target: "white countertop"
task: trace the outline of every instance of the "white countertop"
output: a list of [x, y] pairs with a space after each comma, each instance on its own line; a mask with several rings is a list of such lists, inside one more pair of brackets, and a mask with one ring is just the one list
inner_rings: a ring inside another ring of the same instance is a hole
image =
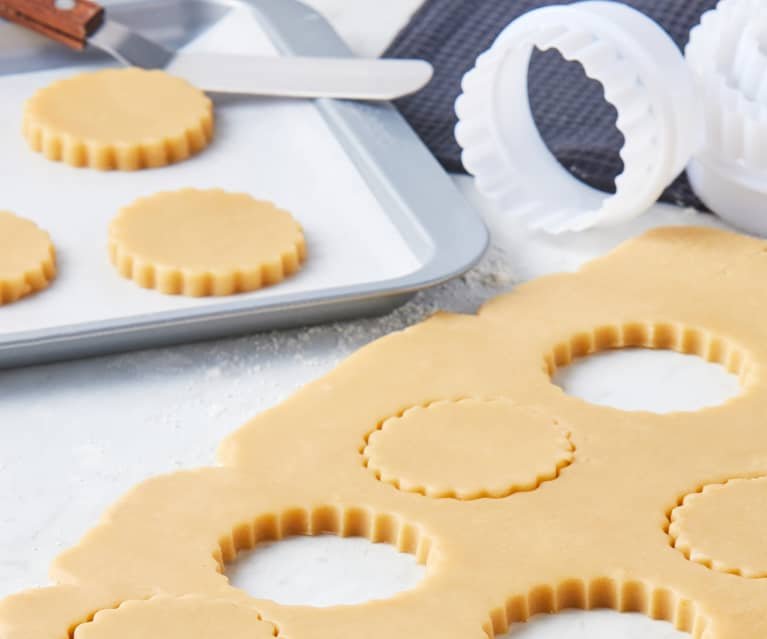
[[[418, 295], [413, 301], [385, 317], [23, 369], [0, 372], [0, 505], [0, 597], [26, 587], [45, 584], [47, 564], [60, 550], [76, 542], [110, 503], [140, 480], [156, 474], [213, 463], [217, 442], [253, 415], [291, 394], [296, 388], [322, 374], [355, 349], [373, 339], [416, 322], [438, 309], [469, 313], [487, 299], [522, 281], [550, 272], [570, 270], [648, 228], [668, 224], [720, 225], [713, 217], [660, 205], [634, 223], [616, 229], [553, 237], [531, 234], [512, 218], [496, 212], [475, 193], [470, 177], [456, 177], [456, 182], [488, 223], [494, 244], [484, 261], [466, 276]], [[388, 548], [374, 549], [365, 540], [295, 540], [256, 554], [240, 571], [287, 575], [272, 592], [256, 575], [237, 575], [237, 581], [261, 595], [305, 603], [338, 603], [363, 595], [380, 597], [415, 582], [420, 571]], [[707, 398], [717, 400], [737, 391], [737, 383], [714, 367], [677, 354], [626, 354], [599, 359], [562, 378], [565, 388], [594, 400], [630, 408], [640, 406], [662, 410]], [[359, 54], [378, 54], [418, 4], [418, 0], [313, 0], [309, 2], [324, 12]], [[533, 622], [513, 636], [534, 639], [557, 637], [669, 638], [684, 637], [665, 624], [630, 615], [602, 612], [568, 614]], [[314, 566], [318, 574], [306, 576], [303, 585], [290, 583], [291, 566]], [[657, 355], [665, 367], [662, 382], [657, 382]], [[327, 600], [312, 601], [318, 583]]]

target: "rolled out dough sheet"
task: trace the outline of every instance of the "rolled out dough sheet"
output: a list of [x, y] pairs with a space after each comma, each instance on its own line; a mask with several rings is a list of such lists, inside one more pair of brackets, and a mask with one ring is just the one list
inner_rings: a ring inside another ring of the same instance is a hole
[[[720, 231], [682, 227], [654, 230], [574, 273], [543, 277], [487, 303], [476, 316], [445, 313], [374, 342], [282, 404], [256, 417], [221, 443], [218, 466], [160, 476], [138, 485], [110, 509], [99, 524], [53, 562], [50, 573], [57, 586], [18, 593], [0, 602], [0, 623], [5, 639], [57, 639], [73, 629], [74, 639], [113, 639], [141, 635], [155, 625], [167, 639], [207, 638], [207, 628], [218, 627], [230, 636], [268, 632], [270, 623], [280, 636], [303, 639], [363, 636], [375, 639], [417, 635], [429, 639], [485, 639], [535, 615], [570, 608], [608, 608], [645, 613], [704, 639], [761, 639], [767, 635], [767, 580], [762, 579], [764, 510], [767, 488], [767, 431], [763, 423], [767, 399], [764, 279], [767, 275], [767, 242]], [[330, 608], [290, 606], [252, 597], [228, 583], [222, 568], [241, 550], [292, 535], [328, 532], [390, 543], [426, 564], [426, 576], [416, 587], [385, 600]], [[591, 353], [624, 346], [676, 350], [719, 363], [741, 376], [742, 394], [721, 406], [663, 414], [612, 409], [568, 396], [550, 380], [556, 369]], [[191, 597], [207, 609], [204, 629], [184, 612]], [[417, 431], [435, 432], [434, 410], [444, 411], [442, 442]], [[521, 464], [503, 469], [511, 438]], [[547, 470], [563, 459], [563, 445], [568, 463], [554, 478]], [[519, 482], [519, 470], [539, 476], [532, 482]], [[500, 414], [508, 416], [507, 431], [496, 428]], [[466, 451], [459, 464], [449, 464], [456, 451]], [[557, 432], [553, 440], [529, 426]], [[748, 512], [748, 528], [742, 528], [739, 513]], [[454, 491], [427, 490], [441, 484]]]

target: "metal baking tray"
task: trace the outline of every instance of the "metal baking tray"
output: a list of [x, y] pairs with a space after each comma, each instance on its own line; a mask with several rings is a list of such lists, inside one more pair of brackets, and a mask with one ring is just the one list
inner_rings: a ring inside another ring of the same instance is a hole
[[[214, 97], [219, 121], [215, 144], [192, 160], [171, 167], [132, 174], [104, 173], [49, 162], [27, 149], [18, 130], [23, 100], [33, 89], [86, 66], [108, 64], [98, 52], [73, 53], [2, 22], [0, 38], [0, 207], [32, 219], [50, 232], [59, 253], [59, 275], [49, 290], [0, 308], [0, 367], [10, 367], [384, 313], [403, 303], [416, 292], [463, 273], [484, 253], [488, 239], [486, 227], [392, 105], [330, 100], [294, 101], [244, 97]], [[251, 293], [227, 297], [190, 299], [144, 290], [121, 278], [109, 264], [105, 247], [108, 219], [136, 196], [200, 182], [264, 196], [291, 210], [305, 226], [310, 254], [302, 272], [279, 285]], [[108, 4], [111, 17], [175, 48], [201, 45], [195, 49], [280, 55], [349, 56], [351, 52], [321, 15], [295, 0], [147, 0]], [[271, 134], [282, 126], [291, 128], [287, 151]]]

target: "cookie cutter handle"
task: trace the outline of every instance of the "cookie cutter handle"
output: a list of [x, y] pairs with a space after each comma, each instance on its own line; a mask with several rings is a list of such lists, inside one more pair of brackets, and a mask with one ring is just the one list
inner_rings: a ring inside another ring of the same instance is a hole
[[76, 50], [83, 50], [86, 46], [88, 37], [100, 27], [104, 19], [104, 9], [98, 4], [89, 0], [39, 0], [0, 0], [0, 17], [36, 32]]

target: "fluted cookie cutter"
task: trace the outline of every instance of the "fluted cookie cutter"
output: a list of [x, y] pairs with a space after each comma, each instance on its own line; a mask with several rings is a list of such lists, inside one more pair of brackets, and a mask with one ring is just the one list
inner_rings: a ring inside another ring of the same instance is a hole
[[716, 8], [704, 14], [700, 24], [693, 30], [686, 51], [686, 57], [695, 77], [705, 110], [706, 139], [704, 149], [693, 158], [688, 168], [688, 176], [695, 192], [718, 215], [745, 230], [767, 235], [767, 218], [765, 211], [767, 200], [767, 4], [759, 0], [722, 0]]
[[[479, 192], [499, 202], [502, 208], [526, 217], [532, 227], [555, 233], [612, 225], [636, 217], [653, 204], [668, 184], [680, 173], [702, 141], [702, 112], [696, 97], [695, 85], [679, 49], [660, 26], [640, 12], [614, 2], [590, 1], [563, 6], [551, 6], [534, 10], [513, 21], [477, 60], [475, 67], [463, 77], [463, 92], [455, 104], [459, 122], [455, 131], [466, 170], [475, 176]], [[625, 168], [615, 181], [616, 193], [606, 194], [579, 181], [557, 162], [540, 136], [528, 102], [527, 81], [529, 61], [534, 48], [559, 50], [565, 59], [580, 62], [587, 76], [602, 82], [605, 97], [618, 111], [617, 126], [626, 139], [620, 154]]]
[[[463, 162], [483, 194], [497, 201], [502, 209], [528, 217], [530, 226], [555, 233], [616, 224], [644, 213], [686, 164], [693, 190], [711, 210], [742, 229], [767, 236], [767, 46], [767, 4], [762, 0], [724, 0], [706, 14], [691, 34], [684, 58], [661, 27], [638, 11], [617, 3], [591, 1], [533, 10], [511, 23], [464, 77], [463, 92], [455, 105], [459, 120], [455, 137], [463, 149]], [[532, 115], [527, 96], [527, 67], [533, 48], [559, 50], [566, 59], [581, 62], [586, 75], [603, 83], [605, 98], [618, 111], [617, 126], [626, 139], [620, 154], [625, 168], [617, 178], [615, 195], [606, 194], [581, 183], [556, 161], [541, 138]]]

